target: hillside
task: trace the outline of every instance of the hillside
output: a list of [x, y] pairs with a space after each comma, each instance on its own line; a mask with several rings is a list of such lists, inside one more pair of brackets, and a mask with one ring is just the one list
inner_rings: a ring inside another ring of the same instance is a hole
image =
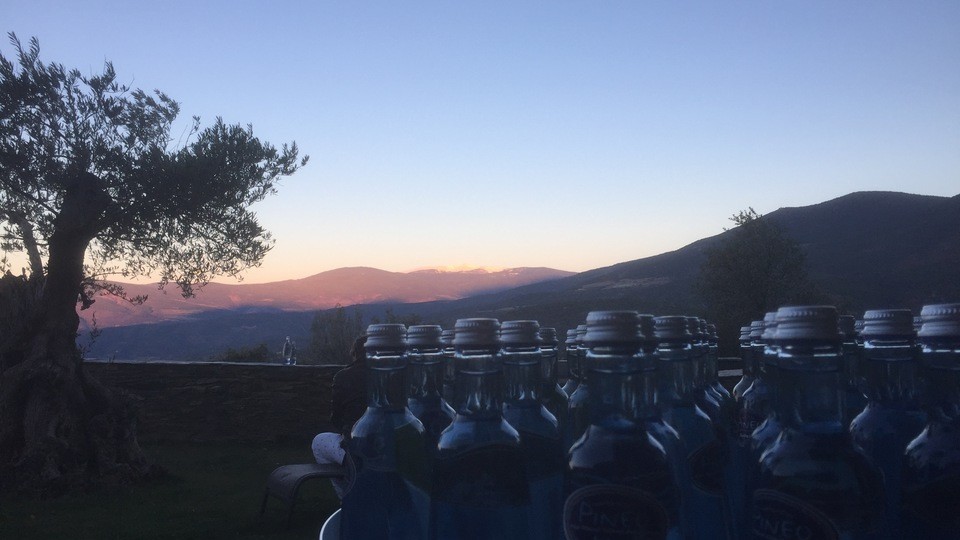
[[[781, 225], [805, 250], [811, 276], [835, 302], [851, 312], [880, 307], [906, 307], [917, 310], [925, 303], [960, 300], [960, 281], [955, 274], [960, 265], [960, 195], [948, 198], [885, 192], [859, 192], [811, 206], [780, 209], [764, 217]], [[678, 250], [557, 279], [452, 301], [395, 304], [390, 301], [363, 307], [368, 316], [391, 306], [396, 314], [416, 313], [425, 320], [450, 326], [459, 316], [493, 316], [502, 320], [533, 318], [562, 330], [581, 322], [590, 309], [636, 309], [654, 314], [697, 313], [701, 310], [692, 289], [706, 250], [722, 241], [726, 232], [694, 242]], [[209, 355], [231, 346], [281, 342], [285, 333], [306, 338], [312, 313], [258, 313], [212, 312], [186, 322], [106, 329], [91, 354], [101, 355], [110, 350], [120, 357], [152, 356], [174, 358]], [[178, 336], [173, 344], [168, 336]]]
[[210, 283], [189, 299], [183, 298], [175, 286], [169, 285], [162, 291], [155, 285], [122, 284], [128, 296], [147, 295], [149, 299], [141, 305], [134, 305], [118, 297], [107, 295], [98, 296], [92, 308], [79, 313], [89, 325], [94, 316], [99, 328], [167, 322], [211, 311], [229, 310], [254, 311], [302, 311], [332, 308], [337, 305], [351, 305], [378, 302], [403, 303], [454, 299], [512, 288], [536, 282], [568, 276], [573, 273], [546, 268], [514, 268], [494, 272], [479, 270], [450, 272], [433, 270], [421, 270], [407, 273], [393, 272], [364, 267], [352, 267], [332, 270], [301, 279], [259, 284], [229, 284]]

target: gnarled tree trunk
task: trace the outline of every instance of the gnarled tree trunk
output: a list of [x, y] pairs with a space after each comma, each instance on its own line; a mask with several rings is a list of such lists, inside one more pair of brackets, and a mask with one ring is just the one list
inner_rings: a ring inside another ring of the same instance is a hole
[[75, 341], [79, 324], [76, 306], [82, 287], [84, 253], [99, 229], [99, 221], [110, 202], [97, 177], [85, 173], [68, 189], [49, 242], [49, 260], [38, 305], [25, 329], [4, 355], [5, 370], [0, 374], [0, 489], [21, 491], [41, 495], [54, 495], [73, 488], [85, 488], [103, 484], [128, 484], [152, 472], [137, 442], [135, 430], [136, 419], [130, 403], [86, 374]]

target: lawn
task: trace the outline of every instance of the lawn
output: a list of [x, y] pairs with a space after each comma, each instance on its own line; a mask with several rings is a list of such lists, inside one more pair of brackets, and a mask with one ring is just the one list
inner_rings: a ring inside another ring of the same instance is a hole
[[267, 475], [278, 465], [312, 462], [309, 445], [225, 444], [181, 444], [144, 445], [146, 453], [169, 471], [169, 476], [151, 483], [119, 491], [71, 495], [48, 501], [3, 499], [0, 503], [0, 539], [152, 539], [167, 538], [190, 539], [237, 538], [317, 539], [322, 522], [340, 505], [328, 481], [319, 478], [303, 484], [289, 529], [286, 525], [286, 509], [278, 499], [271, 498], [263, 517], [259, 512]]

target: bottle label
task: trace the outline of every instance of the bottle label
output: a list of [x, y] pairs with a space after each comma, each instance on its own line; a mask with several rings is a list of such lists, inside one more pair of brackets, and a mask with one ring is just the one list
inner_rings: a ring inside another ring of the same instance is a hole
[[757, 415], [750, 411], [743, 410], [740, 415], [738, 429], [738, 435], [740, 442], [745, 442], [750, 440], [752, 434], [760, 424], [762, 424], [766, 417]]
[[722, 443], [718, 439], [714, 439], [695, 450], [688, 458], [693, 482], [696, 488], [712, 495], [720, 495], [723, 491], [723, 471], [724, 459]]
[[757, 538], [769, 540], [839, 540], [839, 533], [830, 518], [817, 508], [799, 499], [774, 490], [758, 489], [753, 493], [753, 513], [751, 527], [753, 535]]
[[565, 537], [569, 540], [589, 540], [600, 538], [613, 540], [654, 539], [664, 539], [669, 529], [669, 517], [665, 508], [650, 494], [641, 490], [619, 485], [599, 484], [584, 487], [576, 490], [566, 500], [563, 510], [563, 522]]

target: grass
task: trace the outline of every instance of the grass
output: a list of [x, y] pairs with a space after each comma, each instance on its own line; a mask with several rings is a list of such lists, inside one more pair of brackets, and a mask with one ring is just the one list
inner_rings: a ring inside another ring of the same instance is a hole
[[7, 499], [0, 501], [0, 538], [21, 539], [203, 539], [231, 538], [316, 539], [323, 521], [340, 505], [328, 481], [321, 479], [311, 480], [302, 485], [289, 529], [286, 524], [286, 508], [279, 500], [271, 497], [264, 515], [259, 514], [267, 474], [279, 465], [312, 462], [309, 444], [292, 445], [238, 444], [166, 444], [144, 445], [148, 455], [170, 472], [169, 476], [161, 480], [119, 491], [76, 494], [46, 501]]

